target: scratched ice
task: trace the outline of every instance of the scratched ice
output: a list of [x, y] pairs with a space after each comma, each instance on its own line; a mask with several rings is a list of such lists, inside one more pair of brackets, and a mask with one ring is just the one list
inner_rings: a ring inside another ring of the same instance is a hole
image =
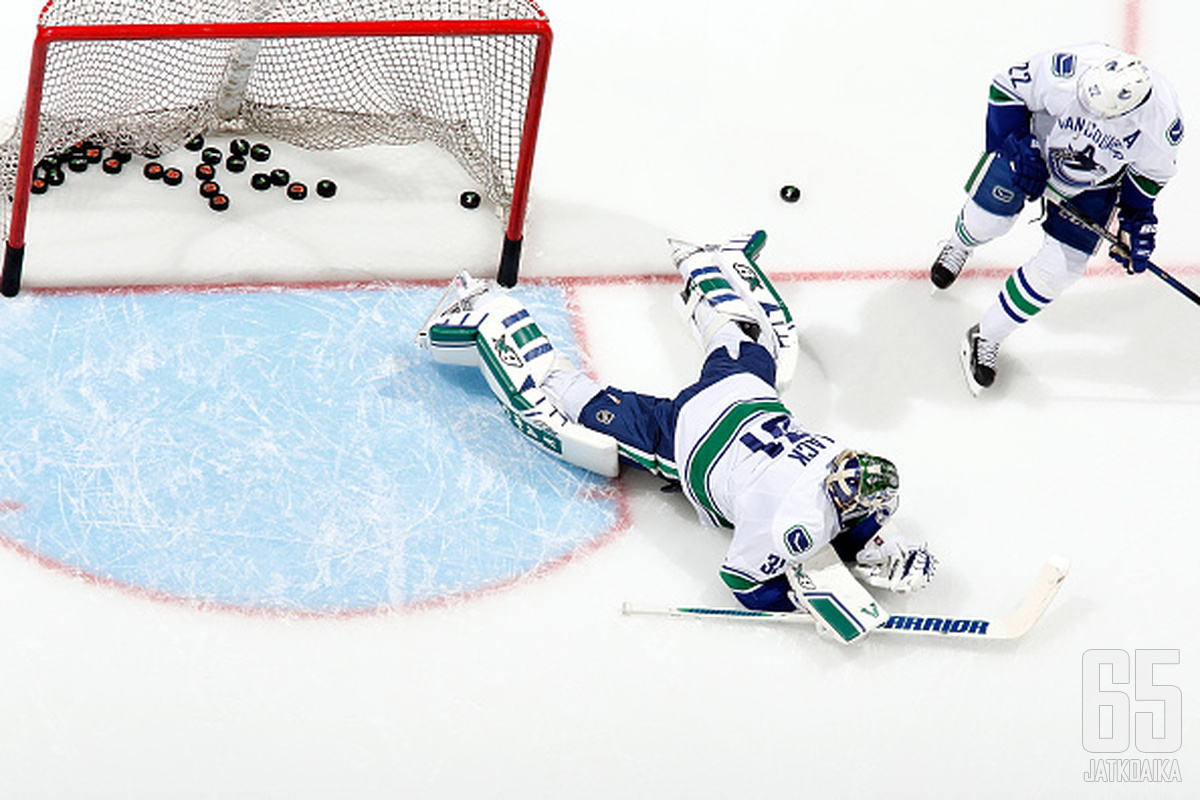
[[[413, 333], [441, 292], [423, 288], [340, 291], [126, 294], [34, 297], [3, 305], [0, 339], [0, 442], [9, 456], [0, 479], [0, 495], [23, 509], [6, 520], [5, 534], [39, 556], [108, 580], [194, 601], [269, 609], [351, 611], [415, 603], [508, 582], [608, 531], [619, 519], [615, 501], [603, 497], [604, 481], [534, 451], [504, 420], [477, 370], [433, 366], [413, 342]], [[549, 335], [570, 351], [574, 340], [561, 291], [529, 288], [524, 293]]]

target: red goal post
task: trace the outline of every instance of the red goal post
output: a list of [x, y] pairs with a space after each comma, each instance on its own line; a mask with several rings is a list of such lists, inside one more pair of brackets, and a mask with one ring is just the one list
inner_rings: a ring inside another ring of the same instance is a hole
[[[40, 160], [83, 139], [153, 155], [171, 150], [209, 129], [268, 134], [312, 150], [430, 140], [452, 153], [495, 203], [509, 210], [496, 280], [507, 287], [517, 283], [532, 167], [552, 42], [549, 20], [532, 0], [125, 0], [97, 4], [88, 0], [50, 0], [42, 11], [33, 47], [26, 97], [17, 132], [0, 153], [0, 207], [8, 200], [8, 214], [0, 214], [7, 238], [0, 294], [13, 297], [20, 291], [32, 181]], [[94, 82], [121, 76], [84, 73], [73, 62], [92, 60], [116, 42], [105, 60], [111, 70], [141, 69], [150, 83], [174, 80], [179, 85], [155, 86], [149, 97], [172, 96], [177, 106], [158, 109], [127, 103], [115, 112], [96, 105], [106, 96]], [[355, 56], [355, 69], [377, 73], [351, 75], [336, 63], [306, 73], [302, 81], [276, 75], [256, 82], [258, 63], [272, 47], [275, 66]], [[213, 95], [212, 74], [197, 80], [195, 66], [187, 61], [203, 50], [209, 74], [220, 71], [221, 90], [240, 81], [240, 91], [263, 96], [239, 98], [232, 113]], [[88, 100], [79, 108], [62, 99], [86, 76]], [[163, 62], [177, 56], [184, 62], [169, 78], [161, 77]], [[378, 17], [391, 10], [391, 19], [354, 18], [360, 5]], [[106, 20], [132, 8], [133, 22]], [[168, 21], [144, 22], [145, 15], [164, 11]], [[135, 62], [147, 49], [155, 54], [144, 67]], [[231, 78], [238, 57], [246, 74]], [[305, 88], [321, 95], [306, 106]], [[80, 55], [58, 54], [73, 47], [86, 48]], [[119, 43], [139, 45], [123, 54]], [[357, 96], [364, 81], [372, 91]], [[450, 106], [449, 120], [437, 117]], [[237, 19], [257, 13], [263, 19]], [[194, 21], [205, 14], [216, 21]]]

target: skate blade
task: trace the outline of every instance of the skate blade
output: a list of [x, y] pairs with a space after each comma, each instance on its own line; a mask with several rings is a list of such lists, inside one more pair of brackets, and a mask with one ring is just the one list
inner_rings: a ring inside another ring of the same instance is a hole
[[969, 340], [962, 342], [960, 349], [960, 362], [962, 369], [963, 375], [969, 390], [974, 397], [979, 397], [984, 387], [983, 387], [974, 379], [971, 365], [971, 346]]

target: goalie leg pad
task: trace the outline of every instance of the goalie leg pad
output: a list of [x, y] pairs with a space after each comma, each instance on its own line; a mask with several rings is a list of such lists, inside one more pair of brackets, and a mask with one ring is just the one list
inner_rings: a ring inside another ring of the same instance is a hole
[[[798, 351], [798, 341], [795, 323], [787, 306], [769, 279], [754, 260], [767, 241], [763, 230], [734, 238], [721, 245], [700, 247], [675, 240], [671, 241], [675, 263], [685, 282], [685, 287], [675, 306], [689, 322], [703, 349], [708, 352], [713, 339], [726, 321], [736, 323], [746, 335], [768, 349], [777, 362], [776, 387], [781, 390], [786, 388], [794, 373]], [[705, 303], [712, 311], [706, 315]]]
[[572, 464], [614, 478], [619, 470], [616, 441], [576, 423], [562, 411], [541, 387], [554, 370], [575, 370], [569, 360], [555, 349], [522, 303], [494, 285], [462, 280], [459, 275], [418, 335], [418, 341], [438, 363], [478, 367], [515, 429], [539, 447]]
[[443, 294], [438, 303], [416, 335], [418, 345], [429, 352], [435, 362], [463, 366], [480, 366], [479, 355], [475, 342], [479, 325], [486, 315], [481, 308], [496, 296], [497, 288], [489, 282], [472, 278], [466, 271], [457, 274]]
[[787, 387], [794, 374], [799, 348], [795, 322], [786, 304], [766, 274], [756, 263], [755, 257], [766, 243], [766, 235], [762, 230], [749, 235], [732, 239], [722, 247], [718, 261], [722, 273], [731, 286], [748, 305], [762, 331], [757, 341], [769, 349], [777, 361], [776, 386], [781, 391]]
[[574, 422], [543, 390], [542, 386], [551, 371], [574, 369], [568, 360], [557, 352], [523, 306], [513, 298], [505, 296], [506, 303], [498, 303], [480, 323], [476, 343], [484, 378], [519, 432], [543, 449], [579, 467], [613, 478], [619, 473], [617, 445], [613, 438]]

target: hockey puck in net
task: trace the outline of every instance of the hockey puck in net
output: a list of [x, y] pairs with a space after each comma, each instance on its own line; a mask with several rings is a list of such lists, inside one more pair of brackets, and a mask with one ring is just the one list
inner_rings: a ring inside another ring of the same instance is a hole
[[195, 176], [198, 180], [205, 181], [210, 181], [214, 179], [216, 174], [216, 169], [212, 164], [202, 163], [195, 168]]
[[49, 184], [42, 178], [34, 178], [30, 185], [30, 192], [36, 195], [45, 194], [49, 188]]
[[271, 148], [265, 144], [259, 143], [252, 146], [249, 151], [250, 158], [255, 161], [262, 162], [269, 160], [271, 156]]
[[229, 206], [229, 199], [224, 193], [216, 193], [208, 199], [208, 204], [211, 209], [218, 212], [223, 212], [227, 210]]
[[471, 191], [465, 191], [460, 196], [459, 201], [461, 206], [467, 209], [474, 209], [479, 207], [481, 203], [481, 197], [477, 192]]
[[179, 186], [183, 181], [183, 174], [181, 170], [172, 167], [164, 170], [162, 174], [162, 179], [164, 183], [170, 186]]
[[270, 189], [273, 185], [270, 175], [260, 172], [252, 175], [250, 183], [255, 190], [264, 191]]
[[81, 156], [73, 156], [67, 163], [68, 168], [73, 172], [80, 173], [84, 172], [88, 169], [89, 163], [88, 158]]
[[101, 163], [103, 159], [103, 150], [98, 147], [86, 147], [83, 154], [86, 160], [91, 164]]
[[205, 142], [203, 135], [197, 134], [184, 145], [187, 150], [195, 152], [199, 152], [203, 149]]
[[298, 201], [303, 200], [307, 197], [308, 191], [307, 186], [301, 182], [294, 182], [289, 184], [286, 191], [289, 198]]
[[116, 159], [123, 164], [129, 163], [132, 160], [133, 156], [131, 151], [123, 149], [114, 149], [111, 153], [110, 157]]
[[104, 160], [102, 164], [103, 171], [108, 174], [117, 174], [121, 172], [124, 163], [119, 158], [111, 157]]
[[65, 181], [65, 173], [58, 167], [49, 169], [45, 172], [45, 181], [48, 186], [61, 186]]
[[782, 200], [789, 203], [794, 203], [800, 200], [801, 196], [801, 192], [799, 188], [793, 185], [785, 185], [780, 190], [779, 194]]
[[321, 179], [316, 185], [315, 190], [318, 195], [323, 198], [331, 198], [335, 196], [337, 192], [337, 185], [332, 180], [326, 179]]
[[163, 165], [157, 162], [151, 161], [144, 165], [143, 170], [144, 177], [151, 180], [158, 180], [162, 178], [165, 171]]

